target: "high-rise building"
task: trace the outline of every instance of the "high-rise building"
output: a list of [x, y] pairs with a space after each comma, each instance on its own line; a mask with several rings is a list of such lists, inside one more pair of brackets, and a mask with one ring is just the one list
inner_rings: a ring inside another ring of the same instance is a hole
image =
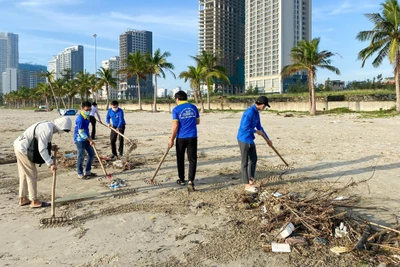
[[54, 57], [48, 63], [48, 72], [54, 71], [54, 79], [63, 78], [66, 73], [70, 70], [73, 79], [78, 72], [84, 71], [84, 46], [80, 45], [70, 47], [66, 48], [56, 56], [52, 56]]
[[[256, 88], [261, 92], [283, 92], [283, 82], [280, 75], [282, 68], [287, 65], [291, 64], [290, 53], [292, 47], [296, 45], [299, 40], [311, 40], [311, 13], [312, 0], [246, 0], [245, 63], [245, 83], [246, 89], [251, 88]], [[297, 75], [303, 76], [302, 72]]]
[[[18, 67], [19, 56], [18, 41], [18, 34], [0, 32], [0, 93], [4, 93], [3, 88], [3, 81], [2, 83], [3, 72], [5, 72], [7, 68], [17, 69]], [[14, 76], [9, 76], [11, 72], [8, 70], [7, 77], [14, 79], [16, 79], [16, 74], [14, 78]], [[9, 79], [8, 85], [10, 81], [12, 84], [16, 84], [18, 82], [16, 80], [11, 82]]]
[[46, 82], [46, 78], [39, 75], [47, 70], [46, 66], [27, 63], [24, 64], [19, 64], [17, 75], [18, 77], [18, 88], [22, 87], [21, 86], [29, 88], [35, 88], [38, 83], [42, 83]]
[[[152, 32], [149, 31], [128, 29], [125, 33], [121, 34], [119, 38], [120, 52], [120, 69], [124, 69], [126, 65], [125, 61], [130, 53], [134, 53], [139, 50], [143, 53], [152, 53]], [[137, 98], [137, 85], [136, 78], [125, 79], [124, 75], [120, 75], [120, 84], [119, 91], [124, 94], [127, 99]], [[152, 78], [151, 74], [146, 76], [146, 81], [141, 81], [141, 97], [152, 97], [154, 94], [152, 83]]]
[[4, 72], [2, 74], [2, 90], [3, 94], [7, 94], [18, 89], [17, 84], [17, 68], [6, 68]]
[[217, 65], [225, 67], [227, 71], [227, 75], [230, 81], [230, 85], [223, 83], [213, 85], [223, 93], [232, 94], [243, 92], [244, 88], [244, 79], [245, 31], [245, 0], [199, 0], [199, 55], [203, 50], [209, 53], [217, 54], [221, 58]]
[[[112, 69], [113, 71], [113, 76], [114, 78], [118, 78], [118, 77], [117, 73], [119, 69], [120, 59], [118, 56], [114, 56], [116, 57], [112, 57], [108, 60], [103, 60], [102, 63], [102, 67], [105, 69]], [[113, 87], [110, 86], [109, 89], [109, 98], [112, 99], [118, 99], [118, 93], [117, 89], [118, 88], [119, 88], [119, 83], [117, 83], [117, 88], [113, 88]], [[101, 98], [104, 99], [106, 99], [106, 95], [105, 86], [103, 86], [101, 94]]]

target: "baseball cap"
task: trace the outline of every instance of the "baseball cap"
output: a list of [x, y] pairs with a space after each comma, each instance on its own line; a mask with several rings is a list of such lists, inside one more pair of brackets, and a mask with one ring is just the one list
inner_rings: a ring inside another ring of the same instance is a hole
[[257, 105], [263, 104], [267, 106], [268, 107], [269, 107], [271, 106], [267, 103], [269, 102], [267, 97], [263, 96], [261, 96], [256, 100], [256, 104], [259, 104]]

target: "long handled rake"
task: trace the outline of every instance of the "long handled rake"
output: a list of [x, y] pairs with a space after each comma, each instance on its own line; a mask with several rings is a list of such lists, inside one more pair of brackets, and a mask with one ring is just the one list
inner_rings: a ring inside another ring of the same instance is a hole
[[[99, 155], [94, 143], [93, 144], [93, 148], [95, 152], [97, 158], [99, 162], [105, 176], [105, 178], [107, 178], [111, 180], [112, 178], [112, 174], [108, 174], [105, 168]], [[97, 180], [102, 180], [102, 178], [100, 178]]]
[[[286, 166], [290, 166], [289, 165], [282, 157], [273, 145], [270, 146], [279, 157], [283, 162]], [[262, 135], [265, 141], [266, 141], [269, 139], [264, 135]]]
[[[55, 226], [62, 223], [69, 221], [69, 219], [68, 218], [64, 216], [60, 217], [56, 217], [55, 214], [55, 198], [56, 178], [56, 171], [55, 169], [53, 173], [52, 186], [51, 205], [51, 217], [49, 218], [44, 218], [40, 220], [40, 224], [47, 226]], [[56, 161], [57, 147], [54, 151], [53, 160], [55, 165], [57, 166]]]
[[[137, 143], [139, 142], [135, 139], [136, 140], [132, 140], [127, 137], [126, 136], [115, 129], [111, 127], [110, 129], [117, 133], [117, 134], [121, 136], [127, 141], [126, 143], [127, 149], [127, 153], [130, 154], [133, 150], [137, 148]], [[110, 128], [102, 122], [97, 120], [95, 121], [99, 122], [102, 125], [106, 127], [106, 128]]]
[[145, 183], [158, 186], [162, 186], [162, 184], [156, 181], [155, 182], [155, 178], [158, 172], [161, 167], [161, 166], [165, 159], [170, 149], [169, 145], [166, 151], [160, 161], [151, 179], [149, 180], [144, 180]]

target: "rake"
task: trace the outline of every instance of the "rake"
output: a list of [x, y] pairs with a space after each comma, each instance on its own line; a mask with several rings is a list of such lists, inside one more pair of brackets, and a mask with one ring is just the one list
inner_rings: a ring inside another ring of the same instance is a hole
[[[105, 176], [104, 178], [108, 178], [110, 181], [112, 178], [112, 174], [108, 174], [106, 170], [103, 165], [102, 161], [99, 155], [94, 143], [92, 144], [94, 145], [92, 145], [95, 152], [97, 158], [99, 162]], [[102, 178], [98, 178], [99, 181], [103, 179]]]
[[[46, 226], [56, 226], [59, 224], [66, 223], [64, 222], [71, 221], [66, 217], [64, 216], [60, 217], [56, 217], [55, 214], [55, 198], [56, 178], [56, 171], [55, 169], [53, 173], [52, 186], [51, 205], [51, 217], [49, 218], [44, 218], [40, 220], [40, 224]], [[53, 161], [56, 166], [56, 160], [57, 148], [54, 149], [53, 157]]]
[[[282, 157], [273, 145], [270, 146], [279, 157], [283, 162], [286, 166], [290, 166], [289, 165]], [[263, 133], [262, 137], [263, 137], [265, 141], [269, 140]]]
[[137, 146], [138, 141], [136, 139], [132, 140], [127, 137], [126, 136], [115, 129], [111, 127], [110, 128], [102, 122], [97, 120], [95, 121], [99, 122], [102, 125], [112, 130], [121, 136], [127, 141], [126, 144], [127, 149], [127, 154], [129, 154], [138, 147]]
[[162, 186], [162, 184], [156, 181], [155, 182], [155, 178], [159, 170], [167, 155], [170, 149], [169, 145], [166, 151], [160, 161], [151, 179], [149, 180], [144, 180], [145, 183], [157, 186]]

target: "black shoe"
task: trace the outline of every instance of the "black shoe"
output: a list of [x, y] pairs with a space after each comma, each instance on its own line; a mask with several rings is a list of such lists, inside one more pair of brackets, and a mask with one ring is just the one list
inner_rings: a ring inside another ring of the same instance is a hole
[[185, 182], [180, 180], [179, 178], [177, 181], [177, 185], [178, 184], [182, 186], [186, 185], [185, 184]]
[[117, 155], [113, 155], [109, 158], [112, 160], [118, 159], [118, 156]]

